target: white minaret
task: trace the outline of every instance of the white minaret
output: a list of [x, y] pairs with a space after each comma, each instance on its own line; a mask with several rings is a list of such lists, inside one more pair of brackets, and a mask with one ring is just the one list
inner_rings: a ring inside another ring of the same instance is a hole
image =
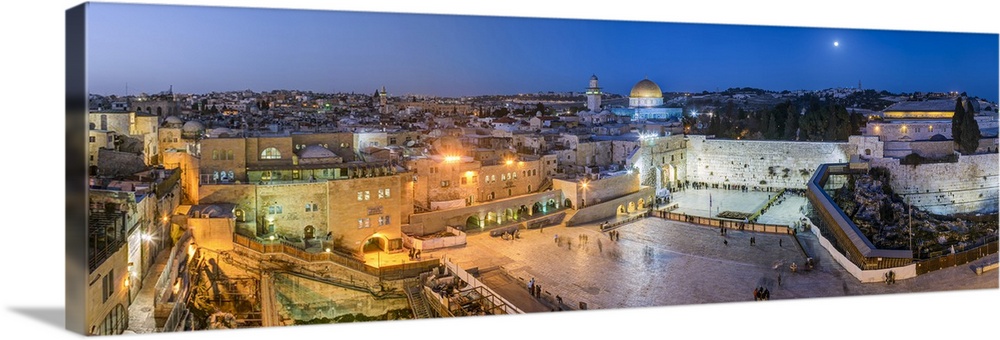
[[595, 74], [590, 79], [589, 86], [586, 91], [587, 101], [587, 106], [590, 111], [595, 112], [600, 112], [601, 102], [601, 90], [598, 86], [598, 79]]

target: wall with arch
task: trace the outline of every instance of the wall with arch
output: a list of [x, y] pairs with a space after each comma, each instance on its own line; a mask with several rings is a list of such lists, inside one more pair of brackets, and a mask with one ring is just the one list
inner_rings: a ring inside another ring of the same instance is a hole
[[[484, 227], [532, 218], [539, 217], [554, 210], [563, 208], [565, 201], [561, 191], [553, 190], [503, 199], [461, 208], [410, 215], [410, 225], [402, 231], [412, 235], [424, 235], [444, 231], [447, 226], [457, 226], [464, 228], [469, 224], [470, 218], [474, 217]], [[507, 217], [514, 217], [512, 220]]]
[[[626, 207], [627, 210], [630, 205], [634, 207], [630, 212], [626, 210], [626, 214], [636, 213], [648, 210], [655, 196], [655, 189], [651, 187], [643, 187], [634, 193], [583, 208], [578, 210], [574, 216], [567, 222], [570, 226], [613, 218], [619, 215], [619, 206]], [[641, 200], [643, 205], [638, 204]]]

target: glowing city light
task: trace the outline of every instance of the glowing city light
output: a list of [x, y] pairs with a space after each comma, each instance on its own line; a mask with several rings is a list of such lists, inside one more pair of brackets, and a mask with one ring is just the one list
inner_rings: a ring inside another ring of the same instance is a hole
[[443, 159], [447, 162], [456, 162], [462, 159], [461, 158], [460, 156], [447, 156]]

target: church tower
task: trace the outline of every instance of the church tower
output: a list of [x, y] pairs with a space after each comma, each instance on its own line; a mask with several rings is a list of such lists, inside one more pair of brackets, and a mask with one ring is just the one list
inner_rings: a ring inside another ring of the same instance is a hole
[[595, 74], [590, 79], [589, 86], [586, 90], [587, 102], [587, 106], [589, 111], [596, 112], [600, 112], [601, 108], [601, 89], [598, 85], [598, 79]]
[[380, 112], [384, 114], [388, 112], [387, 101], [387, 93], [384, 85], [381, 90], [380, 92], [379, 90], [379, 98]]

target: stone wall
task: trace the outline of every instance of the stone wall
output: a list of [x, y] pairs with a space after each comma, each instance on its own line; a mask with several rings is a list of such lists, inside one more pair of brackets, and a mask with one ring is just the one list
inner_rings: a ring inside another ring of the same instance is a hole
[[612, 218], [618, 215], [619, 206], [626, 207], [633, 206], [636, 210], [631, 212], [637, 212], [647, 210], [654, 197], [654, 189], [650, 187], [644, 187], [634, 193], [613, 199], [608, 200], [599, 204], [591, 205], [579, 210], [568, 222], [569, 226]]
[[[329, 229], [333, 234], [334, 240], [342, 236], [342, 246], [350, 250], [360, 252], [364, 241], [378, 234], [387, 241], [399, 240], [399, 244], [392, 243], [391, 249], [401, 245], [401, 237], [400, 226], [408, 221], [412, 211], [411, 174], [405, 173], [396, 175], [321, 182], [322, 186], [328, 186], [324, 195], [328, 195], [329, 199], [325, 201], [328, 205], [325, 210], [329, 212]], [[379, 196], [379, 190], [383, 190], [383, 195], [388, 188], [388, 195]], [[362, 197], [358, 198], [359, 191]]]
[[898, 159], [878, 159], [871, 162], [871, 167], [884, 167], [890, 169], [892, 176], [890, 184], [896, 194], [907, 197], [912, 205], [935, 214], [949, 214], [973, 212], [996, 212], [998, 207], [998, 157], [996, 153], [964, 156], [960, 157], [957, 163], [941, 163], [917, 165], [900, 165]]
[[163, 155], [163, 164], [166, 169], [179, 169], [181, 176], [180, 182], [182, 186], [183, 195], [180, 201], [186, 204], [197, 204], [200, 197], [198, 192], [200, 184], [199, 172], [200, 164], [200, 158], [194, 155], [184, 152], [165, 152]]
[[108, 149], [99, 149], [97, 158], [98, 174], [105, 176], [127, 176], [147, 169], [147, 167], [142, 154], [129, 153], [116, 151]]
[[[523, 218], [534, 218], [538, 215], [530, 211], [534, 208], [535, 203], [546, 204], [551, 200], [557, 207], [562, 207], [563, 201], [562, 192], [555, 188], [553, 190], [507, 198], [460, 208], [410, 215], [410, 222], [411, 226], [405, 229], [409, 233], [416, 235], [424, 235], [442, 231], [448, 226], [466, 226], [470, 217], [476, 217], [477, 221], [490, 221], [491, 213], [496, 219], [504, 220], [508, 209], [515, 211], [523, 207], [529, 211], [529, 217]], [[490, 225], [485, 222], [484, 225]]]
[[939, 158], [948, 156], [955, 152], [955, 143], [951, 140], [945, 140], [941, 141], [896, 141], [884, 143], [884, 157], [903, 158], [910, 154], [915, 154], [927, 158]]
[[[377, 233], [391, 240], [400, 238], [400, 225], [406, 224], [412, 211], [409, 175], [388, 176], [342, 180], [279, 184], [225, 184], [200, 186], [200, 204], [221, 203], [235, 203], [236, 224], [238, 228], [246, 228], [257, 234], [275, 233], [292, 238], [301, 238], [305, 236], [305, 228], [312, 225], [314, 238], [323, 238], [331, 231], [332, 241], [342, 237], [342, 245], [351, 251], [359, 251], [363, 241]], [[380, 199], [379, 190], [384, 193]], [[357, 199], [360, 191], [362, 199]]]
[[805, 188], [808, 180], [819, 164], [828, 163], [845, 163], [856, 153], [857, 147], [846, 142], [808, 142], [725, 140], [707, 139], [703, 136], [690, 135], [688, 139], [686, 180], [692, 182], [743, 185], [750, 187], [793, 188]]
[[663, 137], [646, 137], [641, 142], [641, 147], [629, 160], [628, 167], [637, 168], [640, 172], [641, 184], [655, 189], [676, 187], [679, 180], [686, 178], [687, 162], [685, 158], [686, 150], [686, 143], [684, 135], [671, 135]]
[[[210, 138], [201, 140], [202, 160], [201, 158], [199, 173], [210, 175], [218, 171], [233, 172], [235, 180], [243, 181], [247, 181], [246, 170], [247, 168], [246, 139], [242, 138]], [[232, 153], [232, 160], [227, 156]], [[287, 155], [282, 154], [283, 158]]]
[[196, 243], [201, 247], [217, 251], [226, 251], [233, 250], [233, 234], [235, 230], [235, 221], [230, 218], [188, 218], [187, 222], [189, 229], [191, 229]]
[[640, 186], [638, 173], [627, 174], [623, 173], [620, 175], [586, 181], [588, 187], [584, 188], [578, 180], [571, 181], [558, 179], [553, 179], [553, 190], [559, 190], [563, 192], [564, 197], [571, 201], [574, 207], [579, 207], [584, 203], [588, 206], [598, 204], [606, 201], [624, 196], [639, 191]]
[[856, 147], [855, 153], [862, 159], [880, 158], [884, 157], [884, 143], [880, 140], [878, 136], [849, 136], [849, 144], [850, 144]]

